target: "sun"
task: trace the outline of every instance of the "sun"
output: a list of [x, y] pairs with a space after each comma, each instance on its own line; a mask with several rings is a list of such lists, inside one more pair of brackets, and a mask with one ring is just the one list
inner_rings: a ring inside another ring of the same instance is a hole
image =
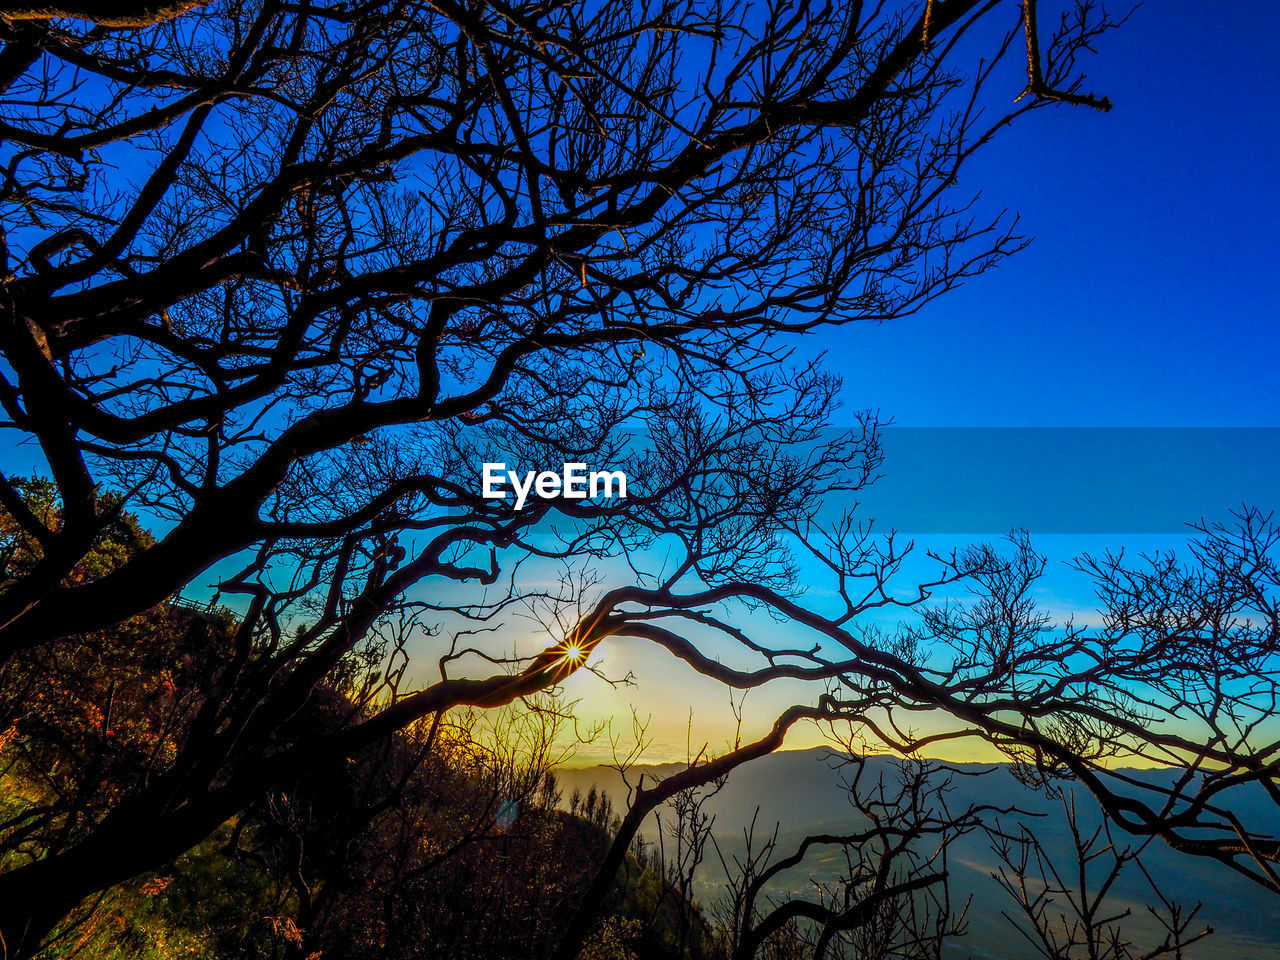
[[568, 661], [575, 663], [580, 663], [584, 657], [584, 653], [581, 646], [577, 642], [566, 643], [564, 650], [563, 658]]

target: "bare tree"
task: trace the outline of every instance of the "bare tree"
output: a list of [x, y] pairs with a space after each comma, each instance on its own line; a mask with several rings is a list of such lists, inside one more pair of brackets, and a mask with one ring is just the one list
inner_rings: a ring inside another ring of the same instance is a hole
[[663, 878], [663, 900], [669, 892], [676, 916], [675, 944], [680, 956], [689, 955], [691, 944], [696, 940], [710, 940], [697, 896], [698, 872], [708, 854], [716, 817], [706, 809], [710, 801], [725, 785], [728, 777], [721, 777], [706, 785], [682, 791], [667, 802], [667, 817], [660, 812], [656, 815], [658, 835], [656, 846], [657, 868]]
[[[1060, 864], [1033, 831], [1023, 824], [1013, 833], [996, 826], [987, 830], [1001, 863], [995, 878], [1017, 906], [1016, 915], [1002, 914], [1045, 960], [1153, 960], [1164, 957], [1181, 958], [1185, 949], [1213, 932], [1197, 920], [1200, 904], [1188, 909], [1164, 895], [1158, 882], [1142, 863], [1141, 856], [1150, 839], [1135, 848], [1119, 844], [1105, 818], [1091, 829], [1077, 810], [1074, 795], [1059, 793], [1071, 842], [1071, 860]], [[1116, 902], [1116, 883], [1125, 872], [1140, 872], [1148, 882], [1151, 897], [1160, 906], [1148, 905], [1147, 912], [1161, 926], [1162, 938], [1144, 944], [1129, 931], [1133, 910]]]
[[[328, 579], [354, 581], [386, 538], [423, 533], [414, 555], [378, 565], [377, 604], [422, 578], [494, 578], [494, 568], [451, 563], [449, 549], [506, 547], [550, 513], [598, 524], [614, 539], [690, 528], [793, 511], [825, 463], [775, 463], [768, 479], [710, 482], [736, 463], [806, 437], [833, 397], [832, 378], [812, 369], [781, 375], [778, 334], [909, 313], [1022, 245], [1009, 229], [949, 200], [961, 165], [999, 127], [1049, 101], [1033, 92], [1010, 113], [984, 113], [982, 91], [1015, 33], [995, 31], [993, 57], [969, 77], [949, 60], [962, 35], [985, 28], [994, 4], [930, 2], [920, 15], [838, 8], [774, 10], [757, 23], [685, 3], [578, 9], [425, 7], [402, 3], [301, 7], [220, 3], [143, 31], [79, 31], [17, 23], [6, 26], [5, 212], [6, 410], [14, 429], [35, 442], [63, 497], [63, 525], [49, 530], [6, 489], [4, 504], [44, 548], [43, 562], [5, 590], [0, 616], [0, 653], [116, 621], [162, 600], [221, 558], [244, 553], [253, 570], [278, 551], [327, 566]], [[635, 467], [650, 482], [622, 511], [542, 498], [521, 513], [477, 496], [478, 462], [495, 450], [534, 467], [576, 456]], [[175, 524], [156, 546], [98, 580], [69, 589], [62, 581], [104, 519], [96, 492], [106, 481]], [[1043, 76], [1074, 86], [1075, 55], [1107, 24], [1084, 7], [1053, 36]], [[662, 442], [661, 458], [623, 457], [625, 429], [638, 428]], [[677, 64], [693, 54], [707, 59], [702, 73], [686, 74]], [[579, 554], [604, 535], [576, 537]]]
[[[57, 523], [32, 511], [11, 479], [0, 477], [0, 504], [34, 557], [0, 592], [0, 659], [120, 624], [211, 573], [243, 615], [172, 759], [95, 820], [77, 843], [0, 876], [0, 929], [11, 957], [27, 956], [81, 898], [169, 861], [244, 807], [323, 759], [358, 754], [418, 720], [459, 706], [497, 707], [554, 687], [610, 636], [644, 639], [734, 689], [788, 677], [832, 685], [827, 694], [784, 712], [767, 735], [641, 790], [559, 950], [571, 957], [640, 824], [655, 806], [778, 747], [795, 722], [846, 719], [909, 754], [944, 736], [984, 737], [1038, 771], [1077, 776], [1123, 828], [1226, 861], [1271, 887], [1276, 848], [1220, 804], [1228, 788], [1259, 783], [1280, 799], [1258, 718], [1275, 686], [1274, 533], [1251, 514], [1240, 537], [1208, 530], [1193, 573], [1172, 564], [1137, 574], [1117, 560], [1090, 561], [1111, 615], [1106, 631], [1045, 630], [1026, 593], [1039, 572], [1028, 544], [938, 557], [938, 576], [906, 593], [891, 586], [908, 548], [847, 518], [826, 529], [815, 521], [820, 498], [870, 482], [881, 461], [874, 417], [835, 437], [822, 432], [840, 385], [815, 362], [789, 366], [789, 336], [829, 325], [904, 317], [1018, 249], [1024, 242], [1004, 216], [988, 217], [956, 184], [968, 157], [1021, 114], [1057, 103], [1108, 108], [1085, 90], [1076, 59], [1112, 21], [1086, 0], [1042, 32], [1034, 5], [975, 0], [725, 8], [686, 0], [580, 5], [353, 0], [320, 4], [223, 0], [139, 30], [10, 16], [0, 19], [3, 238], [0, 397], [11, 437], [26, 442], [58, 489]], [[478, 464], [501, 459], [531, 470], [586, 460], [637, 478], [625, 500], [534, 498], [523, 508], [480, 496]], [[89, 578], [72, 575], [120, 510], [142, 511], [164, 523], [156, 542]], [[1112, 789], [1104, 760], [1123, 751], [1157, 757], [1187, 775], [1154, 801]], [[870, 610], [911, 608], [968, 584], [972, 601], [937, 604], [890, 637], [858, 625]], [[299, 721], [321, 688], [356, 676], [342, 721], [320, 730]], [[581, 569], [622, 559], [626, 581], [545, 586], [545, 565], [563, 559]], [[396, 632], [410, 621], [443, 652], [432, 675], [408, 672]], [[803, 561], [829, 577], [833, 601], [820, 610], [800, 604], [796, 573]], [[521, 649], [499, 623], [528, 611], [559, 628]], [[900, 715], [939, 710], [958, 723], [946, 735], [915, 736]], [[1149, 721], [1175, 704], [1197, 711], [1199, 734], [1170, 734]], [[792, 626], [761, 640], [738, 615], [762, 607]], [[725, 641], [756, 660], [753, 669], [730, 668], [709, 651]], [[1024, 40], [1027, 65], [1003, 66]]]
[[[935, 960], [941, 956], [944, 942], [965, 932], [965, 909], [952, 909], [946, 853], [953, 840], [980, 827], [984, 816], [997, 811], [992, 805], [973, 805], [962, 811], [951, 811], [945, 797], [951, 778], [930, 762], [902, 761], [895, 777], [876, 776], [873, 780], [861, 755], [850, 754], [846, 763], [854, 769], [847, 781], [857, 829], [845, 834], [809, 834], [786, 856], [776, 856], [777, 835], [753, 851], [753, 837], [748, 832], [745, 856], [737, 859], [730, 875], [728, 909], [729, 957], [745, 960], [774, 954], [819, 959], [829, 957]], [[769, 889], [791, 871], [813, 865], [810, 858], [819, 851], [843, 857], [846, 868], [836, 882], [820, 884], [814, 896], [783, 896]]]

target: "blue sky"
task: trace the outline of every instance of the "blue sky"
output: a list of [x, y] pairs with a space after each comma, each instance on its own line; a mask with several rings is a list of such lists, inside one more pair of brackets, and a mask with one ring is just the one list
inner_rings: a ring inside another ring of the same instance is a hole
[[1089, 89], [1112, 98], [1111, 113], [1065, 107], [1035, 112], [977, 155], [962, 186], [982, 190], [987, 208], [1016, 210], [1035, 241], [1028, 250], [908, 319], [818, 338], [846, 379], [847, 406], [878, 408], [904, 426], [1280, 426], [1280, 379], [1274, 374], [1280, 347], [1280, 273], [1275, 264], [1280, 225], [1280, 74], [1273, 38], [1280, 23], [1280, 3], [1157, 2], [1140, 7], [1120, 30], [1104, 36], [1088, 63]]

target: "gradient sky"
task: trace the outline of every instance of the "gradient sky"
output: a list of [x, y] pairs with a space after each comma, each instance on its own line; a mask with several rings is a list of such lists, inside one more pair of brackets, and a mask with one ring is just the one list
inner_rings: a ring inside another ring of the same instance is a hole
[[[988, 211], [1015, 210], [1034, 241], [1028, 250], [908, 319], [814, 336], [808, 347], [828, 351], [828, 365], [844, 374], [847, 409], [877, 408], [898, 425], [916, 427], [1280, 427], [1280, 326], [1280, 268], [1280, 66], [1272, 39], [1280, 25], [1280, 4], [1162, 2], [1140, 6], [1123, 28], [1103, 38], [1088, 65], [1088, 89], [1109, 96], [1115, 105], [1111, 113], [1065, 108], [1034, 112], [976, 156], [961, 186], [982, 190]], [[683, 759], [689, 703], [694, 703], [693, 748], [722, 746], [734, 733], [725, 689], [672, 668], [667, 654], [622, 642], [600, 652], [610, 673], [636, 672], [638, 687], [615, 690], [588, 676], [573, 677], [567, 689], [587, 716], [619, 715], [624, 732], [631, 704], [650, 719], [650, 760]], [[1181, 534], [1092, 533], [1036, 535], [1035, 546], [1051, 558], [1039, 599], [1054, 612], [1088, 618], [1092, 613], [1090, 584], [1064, 564], [1072, 555], [1119, 546], [1138, 551], [1174, 547]], [[749, 695], [745, 734], [758, 735], [799, 690], [781, 686]], [[952, 759], [993, 759], [991, 752], [975, 744], [950, 747]], [[795, 730], [786, 746], [801, 748], [821, 741], [816, 731]], [[608, 756], [607, 743], [580, 749], [579, 763]], [[945, 547], [959, 538], [939, 535], [917, 538], [921, 547]], [[1204, 511], [1220, 512], [1235, 503], [1204, 504]]]

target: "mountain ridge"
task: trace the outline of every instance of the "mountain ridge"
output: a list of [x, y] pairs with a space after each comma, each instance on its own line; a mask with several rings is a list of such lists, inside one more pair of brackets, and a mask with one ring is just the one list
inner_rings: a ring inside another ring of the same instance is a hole
[[[846, 830], [859, 820], [840, 777], [840, 768], [851, 763], [850, 755], [822, 746], [771, 754], [739, 767], [703, 808], [715, 817], [711, 832], [728, 862], [745, 850], [745, 832], [754, 821], [756, 843], [778, 831], [777, 856], [786, 855], [808, 834]], [[1144, 865], [1158, 879], [1163, 895], [1187, 905], [1202, 904], [1198, 917], [1216, 931], [1184, 953], [1187, 960], [1280, 960], [1280, 900], [1222, 864], [1178, 853], [1156, 841], [1143, 852]], [[956, 840], [950, 852], [956, 894], [971, 898], [969, 935], [956, 941], [952, 955], [990, 960], [1029, 960], [1038, 956], [1001, 915], [1016, 905], [1001, 893], [991, 875], [1000, 864], [984, 834], [980, 832]], [[1015, 778], [1010, 764], [932, 762], [952, 774], [948, 803], [953, 812], [981, 804], [1017, 808], [1056, 861], [1073, 858], [1070, 833], [1061, 800], [1049, 791], [1033, 789]], [[1140, 870], [1130, 869], [1113, 888], [1115, 906], [1132, 911], [1125, 928], [1136, 939], [1158, 938], [1160, 931], [1145, 904], [1158, 902]], [[627, 808], [627, 786], [618, 770], [602, 765], [555, 770], [564, 795], [595, 788], [609, 795], [617, 810]], [[1140, 790], [1177, 777], [1176, 771], [1131, 766], [1113, 771], [1127, 789]], [[728, 877], [713, 853], [700, 869], [698, 894], [705, 903], [720, 895]], [[806, 863], [806, 869], [793, 871], [777, 892], [794, 892], [837, 879], [818, 864]], [[1074, 799], [1082, 823], [1092, 828], [1102, 821], [1096, 803], [1077, 783], [1062, 781], [1054, 784]], [[1275, 813], [1260, 790], [1239, 810], [1242, 819], [1263, 824], [1280, 834]], [[684, 763], [636, 764], [627, 773], [633, 787], [642, 776], [661, 777], [686, 768]], [[895, 776], [900, 759], [878, 755], [865, 758], [864, 777]], [[1142, 841], [1117, 830], [1114, 837], [1119, 846], [1136, 846]], [[660, 827], [656, 816], [651, 816], [643, 830], [652, 842]]]

